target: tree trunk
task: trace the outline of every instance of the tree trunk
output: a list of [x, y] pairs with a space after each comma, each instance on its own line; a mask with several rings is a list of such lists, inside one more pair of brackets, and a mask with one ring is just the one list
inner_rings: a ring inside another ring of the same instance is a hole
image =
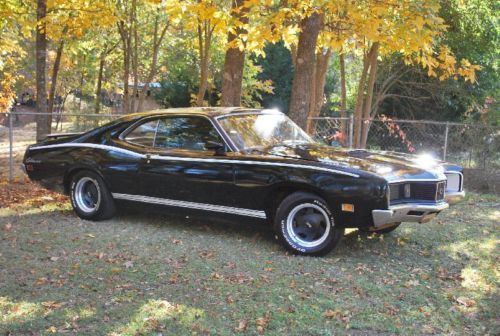
[[[245, 51], [241, 50], [237, 47], [233, 47], [226, 50], [224, 65], [221, 98], [221, 106], [240, 106], [241, 102], [242, 81], [243, 77], [245, 55]], [[233, 3], [233, 8], [232, 17], [244, 24], [248, 24], [248, 7], [242, 7], [244, 0], [235, 0]], [[247, 33], [246, 29], [238, 28], [235, 35], [231, 31], [228, 35], [228, 44], [230, 44], [237, 39], [239, 35]]]
[[132, 52], [132, 35], [133, 21], [135, 17], [135, 12], [137, 0], [132, 0], [132, 4], [131, 9], [129, 13], [127, 13], [127, 22], [123, 21], [118, 22], [118, 29], [121, 38], [123, 50], [123, 87], [124, 85], [123, 95], [122, 110], [125, 115], [131, 112], [130, 107], [129, 76], [130, 78], [130, 63]]
[[363, 118], [366, 121], [362, 124], [361, 139], [360, 147], [365, 148], [367, 140], [370, 124], [369, 120], [371, 115], [372, 103], [373, 94], [377, 71], [377, 62], [379, 43], [374, 43], [371, 50], [369, 62], [370, 64], [370, 70], [367, 87], [367, 92], [366, 96], [364, 100], [364, 107]]
[[139, 64], [138, 60], [139, 56], [138, 54], [139, 46], [139, 41], [137, 27], [137, 19], [135, 13], [135, 6], [134, 9], [134, 13], [132, 21], [132, 30], [134, 45], [133, 50], [132, 65], [132, 69], [134, 81], [133, 85], [134, 85], [133, 95], [131, 100], [131, 104], [130, 111], [137, 112], [136, 108], [136, 104], [139, 94], [139, 85], [138, 70]]
[[290, 118], [296, 122], [300, 127], [305, 128], [307, 123], [308, 111], [310, 106], [311, 92], [311, 85], [313, 78], [315, 63], [315, 53], [316, 45], [321, 23], [320, 15], [314, 12], [312, 15], [302, 20], [301, 25], [302, 30], [299, 36], [299, 40], [297, 50], [296, 66], [293, 79], [292, 88], [289, 111]]
[[130, 106], [129, 101], [129, 87], [130, 65], [130, 44], [131, 40], [129, 31], [127, 30], [123, 21], [121, 21], [118, 25], [122, 43], [123, 59], [123, 79], [122, 77], [123, 85], [123, 93], [122, 110], [124, 114], [128, 114], [130, 110], [129, 109]]
[[130, 55], [129, 50], [124, 50], [124, 69], [123, 80], [124, 86], [122, 108], [124, 114], [128, 114], [130, 111], [130, 105], [129, 98], [130, 94], [129, 89], [130, 65]]
[[50, 113], [49, 119], [50, 118], [52, 118], [53, 109], [56, 89], [57, 83], [58, 74], [64, 46], [64, 41], [62, 40], [59, 44], [58, 49], [57, 47], [56, 57], [54, 62], [51, 80], [51, 84], [50, 89], [48, 101], [48, 113]]
[[105, 49], [102, 53], [101, 51], [99, 66], [97, 83], [95, 95], [96, 95], [95, 106], [94, 112], [97, 114], [100, 112], [101, 97], [102, 91], [102, 82], [104, 70], [105, 63], [105, 59], [107, 54], [106, 46]]
[[159, 30], [159, 18], [160, 17], [156, 16], [155, 21], [154, 33], [153, 38], [153, 51], [151, 65], [149, 73], [144, 84], [143, 89], [139, 97], [137, 111], [140, 112], [143, 110], [143, 106], [145, 98], [149, 90], [150, 84], [156, 74], [157, 70], [158, 55], [160, 47], [165, 35], [168, 28], [168, 24], [167, 23], [160, 33]]
[[198, 44], [200, 56], [200, 78], [198, 91], [196, 105], [199, 106], [204, 106], [204, 99], [208, 84], [208, 71], [210, 56], [210, 51], [211, 39], [213, 30], [206, 21], [198, 25]]
[[294, 68], [295, 69], [297, 65], [297, 45], [293, 44], [291, 44], [290, 47], [290, 52], [292, 63], [292, 64]]
[[346, 86], [345, 61], [344, 55], [342, 52], [340, 55], [339, 53], [340, 73], [340, 88], [341, 94], [340, 107], [340, 111], [341, 117], [345, 117], [347, 116], [346, 112], [347, 106], [347, 100], [346, 95], [347, 97]]
[[362, 121], [363, 113], [363, 106], [366, 84], [367, 75], [369, 70], [370, 62], [369, 62], [371, 50], [367, 53], [369, 54], [364, 54], [363, 59], [363, 68], [358, 85], [358, 88], [356, 102], [354, 113], [354, 134], [353, 145], [355, 148], [359, 148], [361, 143], [361, 135], [362, 127], [363, 119]]
[[[341, 118], [345, 118], [347, 117], [347, 97], [346, 99], [347, 94], [346, 85], [345, 62], [344, 54], [340, 52], [339, 56], [340, 70], [340, 89], [341, 93], [340, 108], [340, 114]], [[347, 134], [347, 122], [343, 119], [342, 119], [341, 124], [341, 131], [343, 134]]]
[[324, 89], [326, 80], [326, 76], [328, 68], [330, 58], [331, 58], [332, 51], [329, 47], [325, 52], [320, 52], [316, 54], [316, 63], [313, 80], [312, 87], [313, 90], [311, 100], [311, 105], [309, 114], [307, 122], [307, 131], [310, 135], [313, 132], [314, 122], [311, 118], [315, 118], [319, 116], [324, 103]]
[[[48, 113], [47, 103], [46, 78], [47, 41], [45, 24], [42, 20], [46, 17], [47, 5], [46, 0], [37, 0], [37, 20], [38, 26], [36, 30], [36, 104], [37, 112], [41, 114]], [[51, 121], [47, 115], [37, 115], [37, 126], [36, 137], [37, 141], [43, 140], [50, 131]]]
[[79, 92], [80, 96], [78, 106], [78, 110], [80, 113], [82, 105], [83, 91], [83, 87], [85, 76], [84, 71], [82, 68], [81, 74], [79, 86]]

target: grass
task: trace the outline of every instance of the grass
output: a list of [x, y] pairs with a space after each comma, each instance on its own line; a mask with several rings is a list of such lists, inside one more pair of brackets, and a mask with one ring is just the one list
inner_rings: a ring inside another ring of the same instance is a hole
[[471, 194], [465, 202], [450, 209], [428, 224], [404, 224], [392, 234], [380, 237], [359, 235], [355, 229], [349, 232], [334, 252], [323, 258], [289, 256], [275, 241], [273, 233], [265, 226], [243, 222], [238, 218], [231, 222], [137, 211], [122, 212], [115, 219], [103, 222], [78, 220], [65, 199], [36, 194], [44, 200], [23, 201], [0, 210], [0, 334], [17, 335], [43, 334], [120, 335], [202, 335], [209, 334], [358, 335], [426, 334], [491, 335], [500, 333], [498, 318], [500, 310], [498, 288], [500, 197]]

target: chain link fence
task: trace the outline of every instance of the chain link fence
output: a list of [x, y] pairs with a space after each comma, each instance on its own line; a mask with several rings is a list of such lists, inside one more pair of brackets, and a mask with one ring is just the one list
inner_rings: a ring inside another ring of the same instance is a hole
[[[496, 193], [500, 192], [500, 127], [492, 126], [478, 123], [474, 124], [447, 122], [407, 120], [377, 119], [362, 121], [370, 126], [366, 144], [367, 149], [383, 150], [418, 154], [425, 153], [449, 162], [464, 166], [469, 181], [480, 191]], [[348, 147], [352, 147], [354, 118], [325, 118], [313, 118], [314, 125], [313, 130], [313, 135], [332, 145]]]
[[44, 114], [33, 112], [12, 112], [8, 113], [0, 114], [0, 180], [7, 180], [11, 182], [24, 178], [24, 174], [21, 169], [22, 160], [25, 150], [28, 145], [36, 143], [36, 125], [37, 117], [42, 116], [48, 116], [51, 121], [51, 133], [64, 133], [83, 132], [102, 125], [123, 115], [66, 113], [62, 114]]
[[[461, 165], [466, 169], [469, 182], [475, 184], [477, 189], [482, 191], [500, 193], [500, 127], [477, 124], [425, 121], [377, 119], [362, 121], [370, 125], [366, 147], [370, 149], [385, 150], [409, 153], [428, 153], [438, 158]], [[36, 142], [36, 117], [42, 114], [32, 112], [14, 112], [0, 115], [0, 178], [7, 178], [12, 181], [23, 176], [20, 166], [26, 146]], [[352, 147], [354, 118], [325, 118], [313, 118], [313, 135], [333, 146]], [[59, 133], [82, 132], [104, 124], [123, 115], [65, 113], [53, 115], [51, 125], [52, 133]]]

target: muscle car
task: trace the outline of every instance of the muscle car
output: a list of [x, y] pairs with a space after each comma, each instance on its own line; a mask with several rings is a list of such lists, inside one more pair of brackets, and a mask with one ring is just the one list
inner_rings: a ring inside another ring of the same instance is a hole
[[208, 212], [236, 219], [240, 216], [252, 217], [256, 220], [266, 220], [274, 226], [277, 238], [292, 252], [307, 255], [324, 255], [335, 247], [348, 227], [367, 232], [387, 233], [398, 227], [401, 222], [427, 222], [439, 213], [464, 197], [462, 168], [427, 157], [390, 152], [334, 148], [314, 140], [284, 114], [274, 110], [238, 108], [183, 108], [127, 115], [103, 126], [82, 134], [57, 134], [27, 148], [23, 163], [29, 178], [49, 188], [68, 194], [76, 215], [89, 220], [102, 220], [112, 217], [118, 204], [129, 202], [164, 206], [170, 209], [179, 208], [191, 212]]

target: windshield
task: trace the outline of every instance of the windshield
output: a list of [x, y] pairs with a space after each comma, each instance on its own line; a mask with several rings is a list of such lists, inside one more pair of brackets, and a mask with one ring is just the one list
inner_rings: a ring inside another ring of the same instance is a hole
[[284, 114], [278, 113], [258, 113], [252, 114], [228, 115], [218, 119], [219, 123], [239, 150], [245, 150], [269, 148], [281, 145], [295, 145], [309, 143], [314, 143], [314, 140]]

